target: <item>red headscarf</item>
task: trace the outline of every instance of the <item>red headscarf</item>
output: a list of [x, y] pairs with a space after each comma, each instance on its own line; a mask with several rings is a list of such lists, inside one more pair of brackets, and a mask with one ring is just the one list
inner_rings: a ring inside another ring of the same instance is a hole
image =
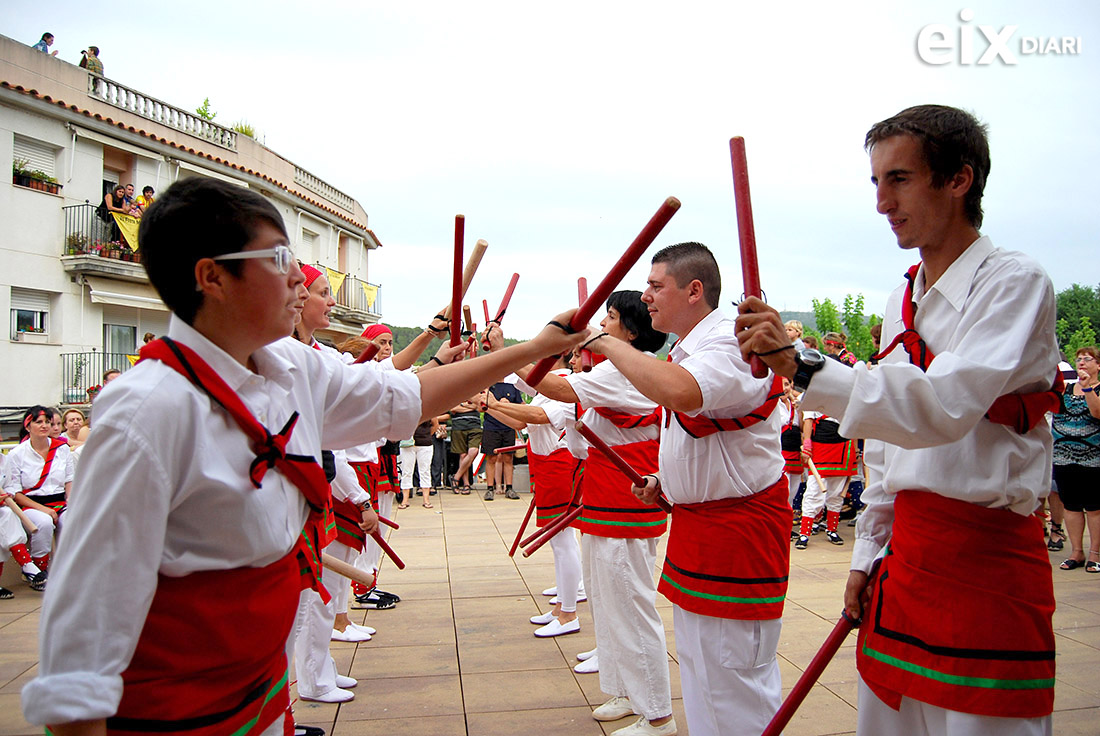
[[390, 328], [380, 323], [368, 326], [362, 333], [361, 337], [372, 340], [382, 334], [393, 334]]
[[323, 275], [321, 271], [310, 265], [304, 264], [300, 267], [305, 277], [304, 285], [308, 289], [317, 278]]

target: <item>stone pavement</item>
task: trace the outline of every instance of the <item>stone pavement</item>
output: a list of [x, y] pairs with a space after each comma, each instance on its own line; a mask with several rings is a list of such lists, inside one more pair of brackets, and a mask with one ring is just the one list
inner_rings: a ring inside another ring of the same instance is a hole
[[[340, 671], [360, 679], [355, 701], [337, 706], [298, 701], [296, 711], [299, 722], [322, 726], [333, 736], [484, 736], [555, 733], [579, 736], [607, 734], [630, 723], [628, 719], [602, 725], [591, 719], [591, 710], [606, 698], [599, 692], [598, 675], [574, 674], [575, 654], [595, 646], [588, 604], [580, 604], [581, 633], [547, 640], [535, 639], [528, 618], [547, 609], [541, 591], [553, 584], [552, 553], [547, 546], [528, 559], [506, 555], [530, 498], [484, 502], [479, 494], [461, 497], [446, 491], [432, 499], [435, 509], [423, 509], [416, 498], [408, 509], [395, 513], [402, 528], [391, 535], [391, 544], [408, 565], [402, 572], [385, 563], [380, 587], [401, 594], [403, 601], [388, 611], [353, 611], [353, 621], [365, 621], [379, 630], [373, 641], [361, 644], [331, 644]], [[1054, 734], [1100, 734], [1100, 575], [1055, 570], [1058, 673]], [[836, 548], [818, 534], [805, 551], [792, 550], [791, 581], [779, 654], [784, 687], [790, 688], [838, 619], [853, 529], [841, 526], [848, 545]], [[18, 580], [16, 565], [7, 564], [2, 583], [16, 592], [15, 600], [0, 601], [0, 736], [40, 734], [21, 718], [19, 689], [37, 670], [36, 634], [41, 598]], [[791, 736], [853, 733], [857, 718], [853, 635], [821, 678], [785, 733]], [[683, 716], [670, 604], [657, 597], [669, 641], [674, 710], [682, 736], [689, 733]], [[1065, 555], [1051, 555], [1056, 564]]]

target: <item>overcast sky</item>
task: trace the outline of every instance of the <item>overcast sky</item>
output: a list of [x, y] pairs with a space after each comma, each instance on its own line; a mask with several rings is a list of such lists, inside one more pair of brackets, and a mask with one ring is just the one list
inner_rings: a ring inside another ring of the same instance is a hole
[[[901, 253], [875, 203], [862, 137], [872, 124], [912, 104], [941, 103], [972, 109], [990, 128], [992, 160], [983, 231], [999, 246], [1026, 252], [1044, 264], [1057, 288], [1100, 283], [1100, 263], [1091, 209], [1099, 205], [1100, 4], [1092, 0], [754, 3], [713, 2], [358, 2], [210, 2], [128, 4], [109, 14], [110, 4], [8, 0], [0, 9], [1, 33], [29, 43], [51, 30], [61, 57], [75, 63], [83, 46], [99, 45], [107, 76], [177, 106], [194, 109], [208, 96], [221, 124], [244, 119], [258, 128], [267, 146], [359, 200], [384, 248], [372, 258], [370, 280], [381, 284], [385, 321], [402, 325], [423, 324], [448, 297], [454, 214], [465, 213], [467, 250], [481, 237], [490, 248], [468, 299], [479, 316], [482, 297], [495, 309], [513, 270], [522, 275], [504, 327], [512, 336], [529, 336], [557, 310], [574, 305], [576, 276], [599, 281], [665, 198], [676, 195], [684, 205], [652, 247], [695, 239], [713, 248], [723, 269], [725, 305], [742, 293], [728, 139], [746, 137], [762, 283], [771, 303], [781, 309], [809, 310], [810, 299], [863, 293], [869, 312], [878, 312], [915, 254]], [[944, 24], [951, 47], [931, 51], [948, 63], [928, 64], [918, 54], [918, 36], [928, 24]], [[1040, 38], [1076, 38], [1075, 53], [1022, 54]], [[648, 265], [638, 265], [623, 286], [642, 289]], [[977, 63], [990, 46], [993, 37], [992, 63]]]

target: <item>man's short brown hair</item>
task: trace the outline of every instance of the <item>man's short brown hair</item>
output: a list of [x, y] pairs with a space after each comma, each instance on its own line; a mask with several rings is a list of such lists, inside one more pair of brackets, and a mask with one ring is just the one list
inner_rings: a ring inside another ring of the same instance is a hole
[[654, 266], [659, 263], [666, 264], [667, 273], [672, 276], [679, 288], [685, 288], [692, 280], [699, 280], [703, 287], [704, 298], [712, 310], [718, 308], [721, 292], [721, 277], [717, 263], [712, 253], [706, 246], [696, 242], [686, 242], [665, 247], [654, 255], [651, 262]]

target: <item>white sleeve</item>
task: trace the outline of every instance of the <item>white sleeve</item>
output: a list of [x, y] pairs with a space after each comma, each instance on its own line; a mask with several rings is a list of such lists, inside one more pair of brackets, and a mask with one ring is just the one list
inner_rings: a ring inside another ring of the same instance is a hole
[[345, 451], [334, 451], [334, 458], [336, 470], [336, 476], [330, 485], [333, 497], [339, 500], [347, 501], [358, 506], [369, 500], [369, 496], [358, 483], [354, 470], [348, 462]]
[[741, 358], [735, 343], [730, 351], [706, 350], [688, 356], [678, 364], [689, 372], [699, 386], [703, 401], [699, 409], [685, 413], [692, 417], [704, 411], [730, 412], [731, 416], [743, 416], [765, 402], [772, 378], [758, 379], [752, 376], [750, 366]]

